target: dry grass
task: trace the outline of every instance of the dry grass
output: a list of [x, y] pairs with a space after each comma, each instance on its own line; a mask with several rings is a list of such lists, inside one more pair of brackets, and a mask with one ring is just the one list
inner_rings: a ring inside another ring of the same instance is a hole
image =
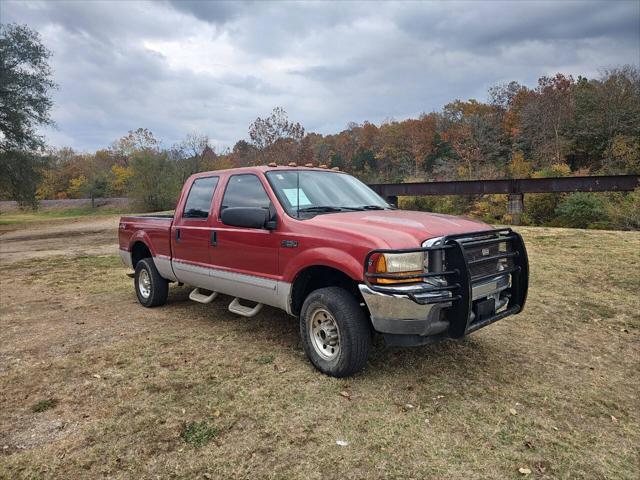
[[[526, 478], [638, 478], [640, 470], [639, 349], [640, 234], [522, 227], [529, 248], [532, 271], [530, 298], [525, 312], [484, 329], [461, 342], [446, 342], [417, 349], [376, 349], [365, 372], [343, 381], [322, 376], [309, 365], [300, 346], [296, 320], [270, 308], [254, 320], [239, 318], [226, 311], [227, 297], [206, 306], [187, 301], [188, 289], [172, 287], [169, 305], [152, 311], [138, 306], [130, 283], [116, 256], [48, 257], [1, 267], [0, 379], [0, 478], [372, 478], [525, 478], [517, 469], [525, 466], [533, 472]], [[37, 413], [34, 405], [56, 399]]]

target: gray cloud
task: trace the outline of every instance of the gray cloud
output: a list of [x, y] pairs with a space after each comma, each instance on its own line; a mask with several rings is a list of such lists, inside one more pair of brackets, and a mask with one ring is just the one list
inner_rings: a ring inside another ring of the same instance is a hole
[[400, 119], [437, 109], [455, 98], [485, 98], [488, 86], [513, 79], [533, 86], [539, 76], [558, 72], [596, 76], [600, 68], [627, 63], [640, 64], [640, 3], [633, 1], [603, 2], [432, 2], [367, 3], [357, 2], [244, 3], [165, 0], [161, 2], [0, 2], [0, 21], [25, 23], [42, 33], [44, 42], [54, 51], [53, 64], [55, 79], [60, 85], [53, 114], [59, 128], [45, 132], [51, 144], [89, 150], [104, 147], [130, 129], [146, 126], [169, 145], [193, 131], [209, 134], [221, 146], [232, 146], [236, 140], [247, 137], [247, 127], [255, 117], [267, 114], [275, 106], [284, 106], [292, 119], [302, 122], [308, 130], [329, 133], [339, 131], [350, 121]]

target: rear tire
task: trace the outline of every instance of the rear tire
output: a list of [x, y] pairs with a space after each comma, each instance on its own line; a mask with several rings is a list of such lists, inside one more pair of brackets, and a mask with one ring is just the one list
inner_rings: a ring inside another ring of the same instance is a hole
[[369, 322], [357, 299], [345, 289], [338, 287], [328, 287], [312, 291], [305, 300], [302, 307], [300, 317], [300, 329], [304, 349], [311, 362], [318, 370], [327, 375], [335, 377], [343, 377], [348, 376], [362, 369], [366, 364], [371, 346], [372, 338]]
[[136, 264], [134, 280], [135, 290], [140, 304], [146, 307], [153, 307], [163, 305], [167, 302], [168, 294], [168, 281], [161, 276], [156, 268], [152, 258], [146, 258], [141, 260]]

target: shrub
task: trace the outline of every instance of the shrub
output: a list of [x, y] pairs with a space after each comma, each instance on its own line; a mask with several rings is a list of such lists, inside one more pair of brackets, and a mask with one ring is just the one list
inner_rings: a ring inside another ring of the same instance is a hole
[[607, 224], [608, 217], [603, 200], [594, 194], [583, 192], [576, 192], [567, 196], [559, 203], [555, 213], [557, 217], [556, 223], [561, 226], [576, 228], [587, 228], [591, 226], [603, 226]]
[[527, 194], [524, 198], [524, 212], [523, 219], [526, 224], [533, 225], [545, 225], [551, 223], [555, 217], [557, 208], [562, 198], [561, 194], [553, 193], [538, 193], [534, 194]]
[[606, 205], [606, 207], [612, 228], [627, 230], [640, 230], [640, 188], [636, 188], [633, 192], [627, 193], [613, 193], [609, 194], [609, 200]]

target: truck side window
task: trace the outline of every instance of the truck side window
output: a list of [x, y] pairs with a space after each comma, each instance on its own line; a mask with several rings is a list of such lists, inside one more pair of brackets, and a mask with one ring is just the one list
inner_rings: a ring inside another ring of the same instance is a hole
[[183, 214], [183, 218], [207, 219], [211, 205], [213, 195], [218, 182], [218, 177], [197, 178], [193, 183], [190, 189], [185, 205]]
[[269, 209], [271, 205], [271, 201], [258, 177], [252, 174], [232, 175], [229, 180], [223, 197], [221, 209], [232, 207], [257, 207]]

